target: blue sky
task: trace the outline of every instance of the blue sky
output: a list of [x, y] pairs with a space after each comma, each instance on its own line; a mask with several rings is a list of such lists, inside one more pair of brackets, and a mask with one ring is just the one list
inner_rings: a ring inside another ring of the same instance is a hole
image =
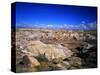
[[[59, 28], [63, 26], [63, 27], [65, 26], [66, 28], [68, 25], [70, 30], [71, 25], [74, 26], [76, 25], [80, 27], [81, 30], [81, 24], [89, 25], [91, 23], [96, 23], [97, 21], [97, 8], [95, 7], [90, 7], [74, 6], [62, 5], [46, 4], [30, 3], [23, 3], [17, 2], [16, 5], [16, 25], [20, 27], [25, 27], [23, 26], [29, 27], [27, 26], [33, 27], [37, 26], [40, 27], [38, 26], [43, 27], [52, 27], [57, 28], [57, 27]], [[91, 30], [91, 27], [90, 28]]]

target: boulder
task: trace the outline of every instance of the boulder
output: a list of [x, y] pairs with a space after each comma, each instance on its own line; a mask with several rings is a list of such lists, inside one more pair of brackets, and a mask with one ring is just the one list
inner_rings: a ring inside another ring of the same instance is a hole
[[66, 67], [59, 63], [59, 64], [56, 65], [57, 70], [66, 70]]
[[40, 64], [38, 60], [31, 56], [27, 55], [23, 56], [23, 61], [25, 66], [32, 67], [39, 66]]
[[63, 61], [62, 65], [66, 67], [66, 69], [69, 69], [71, 66], [69, 62], [67, 61]]
[[70, 64], [73, 66], [78, 66], [82, 65], [82, 59], [78, 57], [72, 57], [68, 59]]

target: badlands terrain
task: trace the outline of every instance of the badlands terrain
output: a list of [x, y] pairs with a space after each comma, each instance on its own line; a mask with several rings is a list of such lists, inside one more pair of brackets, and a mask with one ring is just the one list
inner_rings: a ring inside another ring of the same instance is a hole
[[[16, 42], [12, 41], [12, 50], [14, 50], [14, 44], [16, 44], [16, 72], [26, 72], [45, 71], [62, 70], [82, 69], [91, 68], [96, 68], [97, 66], [97, 32], [94, 30], [64, 30], [44, 29], [40, 29], [22, 28], [18, 28], [17, 27], [16, 32], [12, 32], [12, 40], [16, 40], [14, 41]], [[14, 35], [15, 34], [16, 34], [15, 39], [13, 39]]]

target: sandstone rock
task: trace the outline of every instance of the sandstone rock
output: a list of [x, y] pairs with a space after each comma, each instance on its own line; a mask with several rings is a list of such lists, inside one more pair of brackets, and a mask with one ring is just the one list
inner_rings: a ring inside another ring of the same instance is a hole
[[78, 66], [82, 65], [82, 61], [81, 58], [77, 57], [73, 57], [69, 58], [69, 63], [72, 65], [80, 65]]
[[39, 66], [40, 64], [38, 61], [38, 60], [31, 56], [27, 55], [26, 54], [23, 58], [23, 63], [24, 61], [25, 66], [32, 67]]
[[67, 67], [65, 68], [67, 69], [71, 67], [71, 64], [67, 61], [63, 61], [63, 66]]
[[57, 48], [52, 45], [48, 44], [45, 44], [40, 41], [31, 41], [27, 46], [28, 51], [34, 54], [32, 55], [35, 56], [39, 56], [39, 54], [44, 54], [44, 52], [46, 56], [50, 61], [50, 59], [59, 58], [65, 58], [66, 56], [64, 52], [63, 51], [63, 50]]
[[66, 67], [61, 64], [57, 64], [56, 67], [58, 70], [66, 70]]
[[61, 46], [63, 45], [58, 44], [53, 46], [55, 46], [55, 47], [62, 51], [63, 51], [66, 56], [66, 58], [71, 57], [73, 54], [73, 52], [66, 47]]

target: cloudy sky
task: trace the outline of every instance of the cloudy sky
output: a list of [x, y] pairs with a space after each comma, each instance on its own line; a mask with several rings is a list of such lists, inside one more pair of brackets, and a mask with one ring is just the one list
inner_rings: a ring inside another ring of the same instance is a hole
[[88, 7], [76, 6], [60, 5], [45, 4], [31, 3], [21, 3], [17, 2], [16, 5], [16, 26], [19, 27], [44, 27], [59, 28], [73, 29], [77, 28], [75, 29], [79, 28], [77, 29], [82, 29], [86, 27], [88, 27], [88, 29], [92, 29], [97, 27], [94, 26], [96, 26], [97, 20], [97, 8], [95, 7]]

